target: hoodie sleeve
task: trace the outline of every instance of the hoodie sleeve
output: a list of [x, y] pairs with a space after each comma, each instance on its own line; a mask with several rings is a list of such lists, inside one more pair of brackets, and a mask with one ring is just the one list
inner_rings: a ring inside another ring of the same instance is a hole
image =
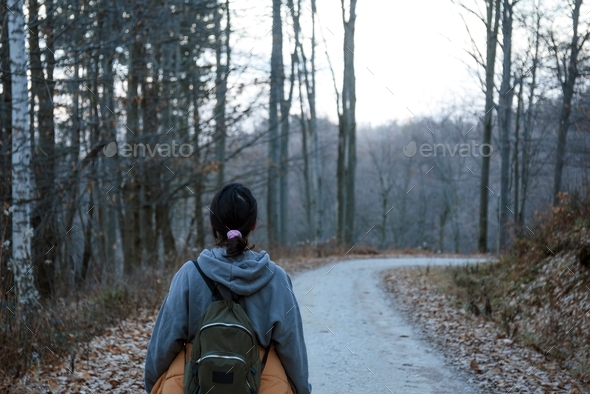
[[145, 366], [145, 389], [147, 393], [150, 393], [153, 387], [162, 374], [166, 372], [174, 359], [188, 340], [188, 315], [189, 311], [188, 306], [189, 295], [188, 276], [182, 268], [174, 276], [171, 283], [169, 293], [163, 303], [154, 326], [147, 352]]
[[311, 393], [312, 388], [309, 382], [307, 353], [304, 338], [302, 321], [300, 311], [293, 289], [291, 281], [288, 275], [284, 273], [286, 285], [284, 286], [291, 290], [287, 292], [283, 291], [284, 297], [281, 297], [281, 306], [275, 309], [283, 316], [277, 316], [275, 326], [272, 337], [276, 344], [275, 348], [293, 388], [295, 394], [307, 394]]

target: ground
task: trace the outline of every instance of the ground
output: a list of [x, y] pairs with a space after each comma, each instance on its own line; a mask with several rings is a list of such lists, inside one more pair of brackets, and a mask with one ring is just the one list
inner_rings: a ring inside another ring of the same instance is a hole
[[[409, 307], [413, 300], [420, 300], [424, 293], [405, 277], [389, 277], [389, 283], [398, 283], [395, 300], [386, 290], [381, 275], [386, 270], [399, 267], [457, 264], [467, 262], [466, 258], [403, 258], [352, 260], [323, 266], [293, 275], [293, 282], [303, 319], [310, 366], [310, 378], [314, 393], [433, 393], [577, 392], [558, 379], [549, 379], [547, 371], [531, 369], [531, 360], [528, 353], [516, 351], [518, 347], [499, 338], [489, 338], [481, 334], [487, 327], [474, 327], [462, 316], [451, 317], [439, 312], [442, 322], [425, 313], [421, 323], [410, 317], [416, 310]], [[80, 348], [76, 355], [58, 365], [47, 367], [32, 373], [23, 384], [21, 392], [122, 393], [135, 393], [143, 391], [143, 365], [145, 353], [157, 311], [141, 311], [138, 318], [125, 321]], [[440, 334], [438, 340], [429, 341], [416, 323], [421, 324]], [[428, 304], [433, 311], [445, 306], [439, 299], [430, 299]], [[489, 363], [485, 356], [490, 353], [502, 359], [494, 364]], [[482, 376], [493, 383], [482, 384]], [[498, 375], [502, 378], [495, 381], [489, 377]]]

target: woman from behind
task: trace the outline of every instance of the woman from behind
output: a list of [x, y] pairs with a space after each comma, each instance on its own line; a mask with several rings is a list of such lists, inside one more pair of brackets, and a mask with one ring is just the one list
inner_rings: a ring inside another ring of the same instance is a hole
[[[240, 297], [240, 303], [251, 321], [258, 342], [261, 360], [266, 348], [270, 349], [267, 362], [262, 374], [259, 394], [311, 394], [311, 386], [308, 381], [308, 370], [307, 355], [300, 312], [292, 287], [291, 280], [284, 270], [271, 261], [266, 251], [254, 252], [248, 244], [248, 237], [257, 227], [257, 202], [248, 188], [238, 183], [232, 183], [225, 186], [215, 194], [210, 207], [210, 222], [216, 247], [202, 251], [196, 262], [205, 276], [215, 283], [224, 299], [231, 299], [232, 292]], [[193, 262], [189, 261], [182, 266], [172, 279], [169, 292], [159, 312], [148, 348], [145, 367], [145, 389], [147, 393], [164, 394], [182, 393], [184, 365], [191, 351], [187, 347], [196, 335], [203, 313], [213, 300], [209, 287]]]

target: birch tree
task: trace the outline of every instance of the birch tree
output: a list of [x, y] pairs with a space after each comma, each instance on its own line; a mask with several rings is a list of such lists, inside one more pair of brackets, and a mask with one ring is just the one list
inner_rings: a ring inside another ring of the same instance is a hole
[[31, 213], [32, 180], [31, 175], [31, 143], [29, 129], [29, 109], [27, 71], [27, 64], [25, 46], [25, 27], [23, 7], [23, 0], [19, 0], [9, 9], [8, 18], [8, 28], [9, 34], [12, 83], [12, 207], [12, 267], [14, 276], [16, 292], [19, 305], [35, 302], [38, 296], [34, 286], [34, 274], [32, 269], [31, 252], [31, 244], [32, 232], [30, 223]]

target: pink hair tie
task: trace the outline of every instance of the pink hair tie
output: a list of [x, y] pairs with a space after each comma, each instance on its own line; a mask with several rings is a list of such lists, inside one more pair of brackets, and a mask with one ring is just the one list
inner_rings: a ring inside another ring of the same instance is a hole
[[227, 232], [227, 238], [230, 239], [237, 237], [240, 237], [241, 239], [242, 235], [241, 232], [238, 230], [231, 230]]

